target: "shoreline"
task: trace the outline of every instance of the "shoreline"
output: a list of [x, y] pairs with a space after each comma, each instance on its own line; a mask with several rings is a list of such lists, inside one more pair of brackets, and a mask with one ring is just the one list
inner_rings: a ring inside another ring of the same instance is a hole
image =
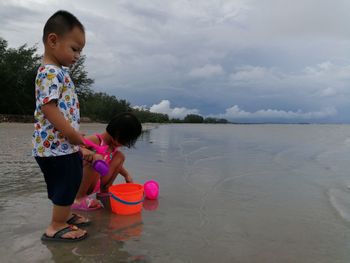
[[[254, 122], [250, 123], [244, 122], [232, 122], [230, 123], [225, 123], [225, 125], [346, 125], [349, 123], [321, 123], [299, 122], [292, 122], [288, 123], [280, 122], [279, 123], [273, 122]], [[0, 114], [0, 123], [34, 123], [34, 116], [30, 115], [5, 114]], [[146, 122], [141, 125], [147, 130], [158, 127], [159, 125], [168, 124], [212, 124], [216, 125], [222, 123], [189, 123], [183, 122], [179, 123], [175, 122], [159, 123], [154, 123]], [[81, 124], [97, 123], [106, 124], [103, 122], [93, 121], [88, 117], [81, 117]]]
[[[0, 114], [0, 123], [34, 123], [35, 121], [34, 117], [33, 115], [9, 114]], [[82, 117], [81, 119], [81, 123], [98, 123], [100, 122], [95, 122], [90, 119], [91, 118], [86, 117]]]
[[[19, 118], [15, 121], [12, 119], [8, 121], [3, 119], [1, 114], [0, 117], [0, 125], [7, 125], [5, 124], [12, 125], [34, 125], [34, 121], [26, 119]], [[145, 132], [158, 128], [158, 126], [161, 124], [157, 123], [141, 123], [142, 125], [142, 131]], [[106, 125], [105, 123], [97, 122], [87, 122], [83, 121], [82, 123], [81, 121], [81, 125], [90, 125], [88, 124], [95, 125], [97, 124]]]
[[34, 116], [30, 115], [26, 115], [8, 114], [0, 114], [0, 123], [34, 123]]

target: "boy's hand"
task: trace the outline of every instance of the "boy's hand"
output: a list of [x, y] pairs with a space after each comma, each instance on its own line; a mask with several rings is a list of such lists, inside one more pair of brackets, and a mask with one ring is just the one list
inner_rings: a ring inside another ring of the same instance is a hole
[[100, 154], [94, 154], [93, 157], [93, 161], [99, 160], [103, 160], [103, 156]]
[[92, 151], [84, 147], [80, 147], [80, 151], [81, 151], [83, 155], [83, 159], [86, 161], [91, 163], [92, 162], [98, 160], [103, 160], [103, 156], [99, 154], [96, 154]]
[[88, 162], [92, 162], [93, 158], [94, 152], [93, 152], [88, 149], [84, 147], [80, 147], [80, 150], [83, 156], [83, 160]]

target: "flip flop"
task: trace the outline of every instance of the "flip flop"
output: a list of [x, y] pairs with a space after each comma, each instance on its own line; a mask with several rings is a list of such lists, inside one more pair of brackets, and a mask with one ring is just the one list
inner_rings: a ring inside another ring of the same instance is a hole
[[[83, 198], [79, 204], [77, 203], [73, 203], [71, 207], [71, 209], [75, 210], [86, 211], [92, 211], [97, 210], [103, 208], [102, 204], [97, 200], [89, 197], [88, 196], [84, 198]], [[98, 202], [98, 205], [94, 207], [91, 206], [94, 201]]]
[[51, 237], [44, 233], [41, 238], [42, 241], [47, 241], [70, 242], [75, 242], [80, 241], [84, 239], [88, 236], [88, 233], [86, 233], [82, 236], [78, 238], [68, 238], [62, 237], [64, 234], [69, 232], [76, 231], [79, 229], [77, 226], [71, 225], [69, 226], [64, 228], [58, 231]]
[[91, 221], [82, 222], [78, 223], [76, 223], [80, 218], [84, 218], [83, 217], [78, 215], [74, 213], [72, 213], [72, 217], [65, 223], [72, 225], [79, 226], [77, 227], [87, 226], [91, 224]]

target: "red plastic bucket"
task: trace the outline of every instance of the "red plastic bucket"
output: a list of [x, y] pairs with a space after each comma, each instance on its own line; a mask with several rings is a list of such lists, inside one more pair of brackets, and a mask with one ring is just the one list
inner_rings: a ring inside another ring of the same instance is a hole
[[144, 193], [143, 186], [139, 184], [127, 183], [123, 184], [113, 185], [109, 187], [110, 197], [110, 203], [112, 212], [121, 215], [129, 215], [139, 213], [142, 209], [143, 199]]

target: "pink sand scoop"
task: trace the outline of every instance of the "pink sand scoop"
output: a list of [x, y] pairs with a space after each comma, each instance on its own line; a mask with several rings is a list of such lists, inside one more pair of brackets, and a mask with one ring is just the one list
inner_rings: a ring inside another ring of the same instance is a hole
[[[108, 174], [109, 168], [108, 164], [105, 161], [101, 160], [97, 160], [93, 162], [92, 166], [94, 170], [98, 172], [101, 176], [104, 176]], [[109, 154], [108, 151], [108, 145], [104, 146], [100, 146], [85, 138], [83, 140], [85, 144], [86, 145], [94, 149], [97, 154], [102, 154], [100, 155], [105, 156]]]
[[108, 164], [105, 161], [101, 160], [97, 160], [93, 162], [92, 166], [94, 170], [98, 172], [101, 176], [106, 176], [108, 174], [109, 168]]
[[144, 193], [146, 198], [152, 200], [154, 200], [158, 198], [159, 194], [159, 185], [156, 181], [152, 180], [151, 180], [144, 182]]

